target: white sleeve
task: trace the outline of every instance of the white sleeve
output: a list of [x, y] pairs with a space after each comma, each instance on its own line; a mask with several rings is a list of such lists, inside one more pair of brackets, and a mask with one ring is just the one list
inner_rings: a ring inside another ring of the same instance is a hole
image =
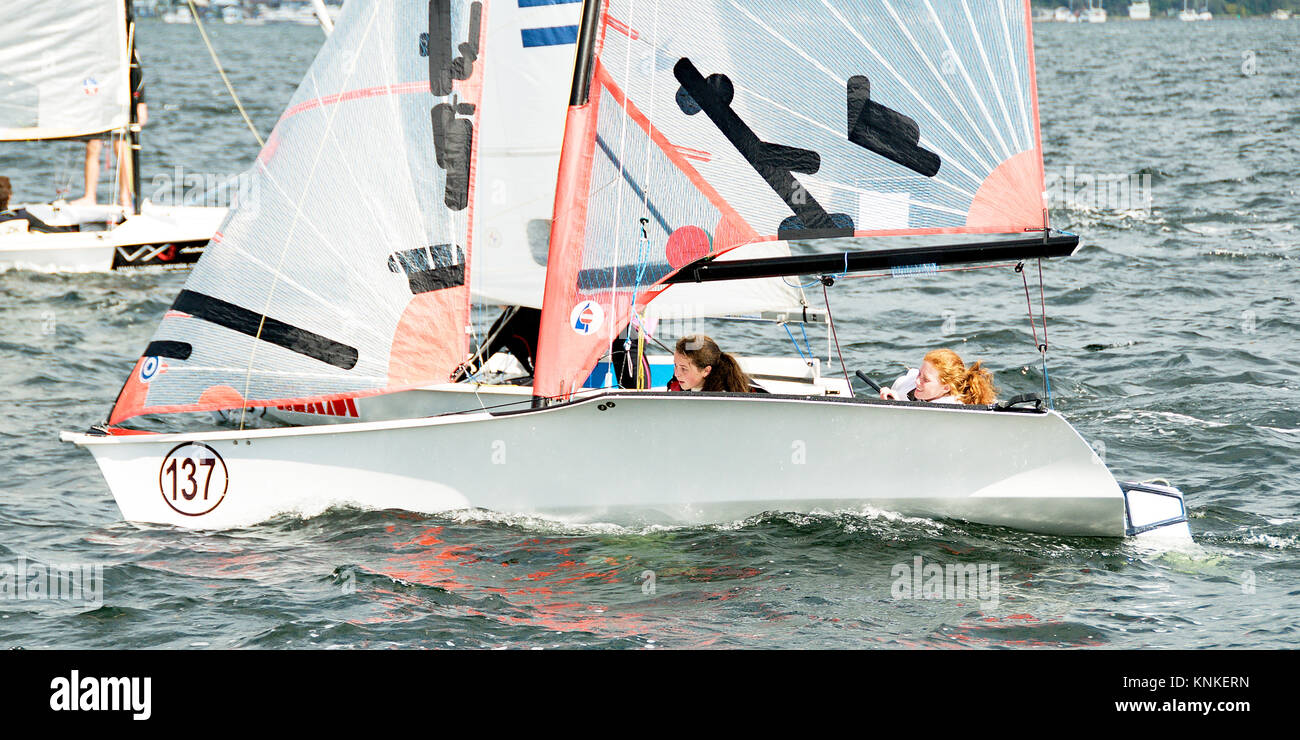
[[896, 379], [890, 388], [899, 399], [906, 399], [908, 393], [912, 392], [916, 387], [919, 374], [919, 369], [909, 369], [906, 374]]

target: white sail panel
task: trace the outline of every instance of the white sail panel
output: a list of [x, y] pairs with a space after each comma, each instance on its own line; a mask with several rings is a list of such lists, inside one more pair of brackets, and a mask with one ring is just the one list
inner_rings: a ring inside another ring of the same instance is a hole
[[119, 398], [110, 421], [146, 413], [278, 404], [287, 400], [340, 398], [445, 381], [467, 353], [468, 274], [474, 199], [473, 158], [482, 79], [482, 24], [485, 3], [453, 0], [349, 3], [262, 151], [253, 169], [255, 199], [237, 204], [166, 315]]
[[5, 0], [4, 22], [0, 24], [0, 140], [28, 140], [66, 138], [125, 128], [129, 122], [129, 60], [125, 0]]
[[546, 2], [508, 0], [494, 5], [487, 21], [485, 72], [478, 179], [482, 192], [475, 220], [478, 248], [473, 252], [472, 290], [477, 301], [541, 308], [548, 242], [565, 116], [572, 78], [581, 0]]

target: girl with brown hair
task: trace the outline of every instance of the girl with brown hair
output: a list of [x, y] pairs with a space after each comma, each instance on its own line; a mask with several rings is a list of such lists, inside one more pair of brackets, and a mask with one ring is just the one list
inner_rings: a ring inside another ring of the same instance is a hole
[[[996, 401], [996, 391], [991, 373], [978, 361], [968, 367], [954, 351], [947, 349], [940, 349], [926, 353], [919, 371], [913, 371], [896, 381], [893, 387], [882, 389], [880, 397], [886, 400], [917, 400], [935, 403], [986, 404]], [[914, 390], [905, 390], [914, 383]]]
[[751, 381], [731, 354], [722, 352], [714, 340], [703, 334], [683, 336], [676, 344], [674, 354], [674, 377], [668, 386], [669, 390], [720, 392], [752, 392]]

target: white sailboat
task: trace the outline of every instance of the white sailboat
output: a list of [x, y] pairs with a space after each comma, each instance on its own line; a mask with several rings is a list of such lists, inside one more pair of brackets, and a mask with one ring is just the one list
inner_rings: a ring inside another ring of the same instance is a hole
[[1103, 6], [1093, 4], [1093, 0], [1089, 0], [1089, 6], [1084, 15], [1084, 20], [1090, 23], [1105, 23], [1107, 19], [1107, 13]]
[[1131, 20], [1151, 20], [1150, 7], [1150, 3], [1146, 0], [1131, 3], [1128, 7], [1128, 13]]
[[[576, 49], [549, 232], [535, 371], [526, 404], [428, 417], [282, 428], [154, 433], [122, 426], [141, 415], [348, 402], [448, 383], [469, 356], [470, 298], [494, 291], [487, 210], [492, 75], [511, 75], [509, 47], [486, 36], [496, 14], [524, 10], [522, 2], [350, 2], [259, 159], [256, 174], [278, 184], [253, 213], [236, 209], [174, 303], [122, 389], [105, 426], [62, 438], [92, 451], [126, 519], [199, 528], [223, 528], [344, 505], [436, 512], [469, 507], [600, 520], [727, 521], [770, 510], [833, 510], [869, 506], [1065, 535], [1187, 537], [1186, 510], [1177, 488], [1119, 483], [1063, 417], [1038, 403], [967, 406], [885, 401], [826, 393], [685, 393], [584, 387], [632, 323], [670, 295], [707, 305], [717, 290], [732, 307], [745, 296], [733, 285], [883, 269], [901, 275], [959, 264], [1041, 259], [1072, 254], [1078, 237], [1047, 231], [1028, 1], [986, 0], [955, 6], [895, 2], [897, 32], [808, 3], [818, 22], [789, 24], [790, 9], [687, 1], [588, 0], [577, 25], [521, 28], [522, 48], [572, 38]], [[862, 250], [866, 239], [927, 235], [936, 245]], [[915, 441], [937, 435], [945, 440], [938, 458]], [[932, 66], [939, 57], [953, 60], [955, 76]], [[361, 193], [366, 208], [339, 213]]]
[[1179, 20], [1185, 22], [1193, 22], [1202, 20], [1206, 20], [1194, 9], [1189, 9], [1187, 5], [1187, 0], [1184, 0], [1184, 6], [1182, 10], [1179, 14]]
[[[170, 269], [192, 265], [226, 214], [225, 208], [155, 206], [141, 199], [139, 171], [142, 150], [130, 82], [134, 42], [134, 26], [126, 0], [70, 0], [58, 3], [21, 0], [0, 32], [0, 141], [48, 141], [105, 135], [128, 141], [129, 166], [120, 164], [118, 177], [129, 178], [136, 199], [129, 214], [120, 206], [77, 206], [62, 202], [15, 205], [37, 219], [9, 219], [0, 226], [0, 269], [21, 268], [55, 271], [97, 271], [147, 268]], [[43, 232], [44, 224], [56, 229]]]

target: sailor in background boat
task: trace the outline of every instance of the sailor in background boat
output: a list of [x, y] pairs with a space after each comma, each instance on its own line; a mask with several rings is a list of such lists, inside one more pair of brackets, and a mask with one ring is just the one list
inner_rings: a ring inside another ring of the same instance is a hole
[[[0, 175], [0, 233], [9, 233], [15, 225], [18, 231], [30, 231], [48, 233], [68, 232], [80, 230], [78, 226], [55, 226], [48, 224], [29, 212], [25, 208], [9, 209], [9, 201], [12, 195], [12, 186], [9, 178]], [[24, 221], [26, 225], [9, 223], [18, 221]]]
[[668, 391], [751, 392], [756, 390], [753, 383], [731, 354], [722, 352], [714, 340], [707, 335], [695, 334], [680, 338], [674, 348], [674, 377], [668, 384]]
[[926, 354], [919, 369], [912, 369], [893, 383], [891, 387], [881, 389], [880, 397], [885, 400], [904, 400], [956, 404], [986, 404], [995, 402], [996, 392], [991, 373], [978, 361], [968, 368], [954, 351], [947, 349], [938, 349]]
[[[103, 146], [103, 141], [98, 138], [87, 139], [84, 169], [85, 195], [71, 205], [97, 205], [97, 190], [100, 170], [99, 159]], [[127, 143], [123, 138], [115, 138], [114, 149], [118, 164], [118, 199], [125, 213], [129, 215], [134, 212], [130, 177], [124, 165], [124, 155]], [[132, 100], [136, 107], [138, 125], [142, 127], [147, 123], [148, 109], [145, 100], [142, 68], [135, 50], [133, 48], [130, 75]]]

